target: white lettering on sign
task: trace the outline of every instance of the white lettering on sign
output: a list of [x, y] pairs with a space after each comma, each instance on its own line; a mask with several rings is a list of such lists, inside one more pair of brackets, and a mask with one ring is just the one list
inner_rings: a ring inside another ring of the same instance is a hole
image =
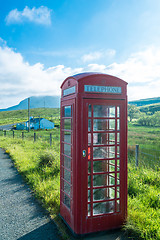
[[108, 93], [117, 94], [121, 94], [122, 92], [121, 87], [111, 86], [102, 86], [88, 85], [84, 85], [84, 90], [85, 92], [96, 93]]
[[75, 86], [68, 88], [64, 90], [63, 91], [63, 96], [64, 96], [75, 93], [76, 91], [76, 90]]

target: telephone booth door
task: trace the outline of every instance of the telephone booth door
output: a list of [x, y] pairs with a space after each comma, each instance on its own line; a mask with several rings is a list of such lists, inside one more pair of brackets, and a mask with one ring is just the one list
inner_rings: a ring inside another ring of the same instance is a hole
[[84, 148], [82, 151], [84, 159], [87, 161], [86, 167], [87, 175], [86, 183], [87, 187], [87, 194], [84, 189], [84, 200], [87, 195], [86, 203], [87, 202], [85, 219], [87, 223], [83, 225], [91, 232], [96, 231], [101, 231], [106, 229], [115, 228], [123, 224], [124, 220], [126, 217], [126, 206], [127, 202], [126, 195], [126, 165], [124, 153], [126, 152], [126, 144], [124, 141], [124, 135], [126, 131], [124, 123], [125, 113], [122, 109], [124, 108], [124, 101], [120, 100], [112, 100], [84, 99], [84, 110], [83, 139], [85, 139]]

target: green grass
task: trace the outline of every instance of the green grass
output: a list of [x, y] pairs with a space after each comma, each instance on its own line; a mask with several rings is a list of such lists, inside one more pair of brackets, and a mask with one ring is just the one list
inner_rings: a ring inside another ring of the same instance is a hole
[[[155, 155], [160, 156], [160, 152], [157, 150], [160, 150], [160, 128], [147, 127], [143, 127], [135, 126], [129, 123], [128, 136], [128, 142], [130, 146], [129, 154], [128, 156], [129, 160], [128, 169], [128, 221], [125, 227], [129, 234], [134, 236], [135, 239], [143, 239], [152, 240], [150, 239], [159, 240], [160, 238], [160, 161], [154, 159], [149, 155]], [[135, 168], [135, 164], [134, 145], [139, 143], [140, 150], [145, 151], [148, 155], [139, 155], [139, 167]]]
[[[59, 193], [60, 192], [59, 179], [59, 129], [52, 130], [54, 138], [53, 145], [51, 148], [49, 145], [49, 141], [41, 137], [34, 143], [33, 140], [33, 130], [29, 133], [25, 132], [26, 138], [22, 140], [20, 131], [16, 131], [14, 140], [12, 137], [12, 132], [7, 134], [11, 137], [6, 137], [0, 136], [0, 147], [5, 148], [7, 153], [9, 153], [15, 164], [18, 170], [24, 177], [36, 196], [41, 202], [44, 207], [48, 210], [52, 218], [59, 222], [58, 216], [60, 204]], [[150, 239], [160, 240], [160, 173], [159, 168], [155, 169], [150, 167], [141, 165], [137, 168], [134, 167], [134, 156], [131, 151], [128, 167], [128, 219], [127, 223], [124, 227], [128, 234], [136, 239], [143, 239], [152, 240]], [[129, 124], [128, 139], [130, 145], [132, 146], [136, 144], [152, 149], [159, 149], [160, 145], [160, 128], [140, 127]], [[36, 133], [42, 136], [51, 133], [47, 131], [37, 131]]]
[[157, 127], [137, 126], [133, 124], [129, 123], [128, 126], [128, 144], [130, 145], [134, 145], [139, 144], [144, 147], [154, 148], [156, 149], [160, 149], [160, 127]]
[[137, 169], [129, 164], [128, 173], [128, 221], [125, 229], [137, 239], [145, 239], [149, 240], [154, 239], [160, 239], [160, 172], [149, 169], [145, 169], [141, 168]]

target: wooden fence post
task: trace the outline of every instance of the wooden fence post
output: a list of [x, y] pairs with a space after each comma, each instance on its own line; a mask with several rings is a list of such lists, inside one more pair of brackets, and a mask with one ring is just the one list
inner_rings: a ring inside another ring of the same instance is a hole
[[13, 139], [14, 137], [14, 130], [13, 132]]
[[139, 161], [138, 163], [139, 158], [138, 160], [139, 154], [139, 145], [136, 145], [135, 154], [135, 166], [138, 167]]
[[6, 137], [6, 130], [4, 130], [4, 137]]
[[50, 133], [50, 147], [52, 144], [52, 133]]
[[24, 132], [22, 132], [22, 139], [24, 139]]
[[34, 143], [36, 140], [36, 133], [34, 131]]

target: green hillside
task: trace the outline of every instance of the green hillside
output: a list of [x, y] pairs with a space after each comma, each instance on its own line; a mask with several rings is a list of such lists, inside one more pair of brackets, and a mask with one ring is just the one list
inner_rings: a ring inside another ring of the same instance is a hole
[[[26, 121], [28, 120], [28, 110], [15, 110], [13, 111], [8, 111], [0, 112], [0, 125], [3, 125], [15, 123]], [[59, 108], [37, 108], [33, 109], [30, 109], [30, 116], [36, 117], [40, 117], [45, 118], [49, 120], [54, 122], [55, 124], [59, 124], [60, 110]]]
[[129, 104], [137, 106], [141, 106], [154, 104], [158, 104], [159, 103], [160, 105], [160, 97], [156, 97], [154, 98], [150, 98], [137, 100], [133, 101], [129, 101]]
[[130, 105], [134, 105], [138, 107], [141, 112], [149, 113], [147, 112], [149, 112], [153, 114], [158, 111], [160, 111], [160, 97], [156, 97], [158, 98], [150, 98], [137, 100], [133, 101], [129, 101], [129, 102]]
[[146, 112], [144, 113], [151, 112], [153, 114], [158, 111], [160, 111], [160, 103], [156, 103], [154, 104], [146, 105], [139, 107], [139, 110], [142, 112]]

